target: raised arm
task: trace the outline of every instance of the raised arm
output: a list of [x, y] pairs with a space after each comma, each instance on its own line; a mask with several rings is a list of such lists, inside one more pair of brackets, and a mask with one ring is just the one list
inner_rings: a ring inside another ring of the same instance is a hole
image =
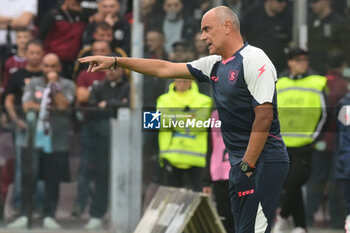
[[175, 78], [190, 79], [194, 79], [191, 75], [187, 67], [186, 63], [175, 63], [162, 60], [152, 59], [133, 58], [121, 57], [92, 56], [79, 59], [79, 62], [84, 63], [89, 63], [88, 72], [95, 72], [100, 70], [109, 69], [115, 66], [115, 65], [131, 70], [141, 73], [162, 78]]

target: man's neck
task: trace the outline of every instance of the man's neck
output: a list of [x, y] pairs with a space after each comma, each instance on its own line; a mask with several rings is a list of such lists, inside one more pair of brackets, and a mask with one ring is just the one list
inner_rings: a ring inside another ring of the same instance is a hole
[[25, 52], [27, 52], [23, 49], [18, 49], [17, 51], [17, 55], [20, 57], [25, 57]]
[[[240, 49], [244, 46], [244, 44], [241, 37], [238, 37], [238, 38], [231, 41], [229, 43], [226, 48], [227, 48], [221, 55], [223, 60], [226, 60], [231, 57]], [[233, 41], [237, 41], [235, 43], [231, 42]]]
[[26, 65], [25, 68], [27, 71], [32, 72], [40, 72], [41, 70], [40, 64], [39, 66]]

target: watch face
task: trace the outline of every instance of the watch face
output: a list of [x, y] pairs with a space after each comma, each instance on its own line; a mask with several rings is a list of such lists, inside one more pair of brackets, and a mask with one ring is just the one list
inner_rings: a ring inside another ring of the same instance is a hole
[[248, 169], [248, 165], [246, 163], [242, 163], [241, 167], [241, 171], [244, 172], [246, 172]]

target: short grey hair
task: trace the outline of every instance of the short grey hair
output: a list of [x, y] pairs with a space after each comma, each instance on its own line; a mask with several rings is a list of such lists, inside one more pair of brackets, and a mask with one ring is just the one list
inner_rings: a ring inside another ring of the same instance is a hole
[[227, 20], [230, 20], [232, 23], [238, 29], [236, 30], [240, 30], [240, 24], [239, 20], [237, 16], [229, 7], [225, 6], [218, 6], [220, 7], [215, 7], [214, 10], [216, 14], [222, 23], [223, 23]]

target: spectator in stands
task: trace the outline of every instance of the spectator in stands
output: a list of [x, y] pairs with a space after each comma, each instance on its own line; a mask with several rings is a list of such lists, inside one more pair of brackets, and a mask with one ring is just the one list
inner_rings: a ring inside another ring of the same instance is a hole
[[165, 43], [164, 39], [164, 35], [162, 32], [155, 29], [150, 29], [146, 34], [146, 53], [145, 57], [150, 58], [159, 59], [163, 59], [167, 60], [168, 56], [167, 52], [165, 51], [164, 44]]
[[[82, 105], [86, 104], [89, 98], [89, 93], [91, 89], [93, 84], [98, 81], [105, 79], [105, 72], [98, 72], [94, 73], [88, 72], [86, 68], [79, 73], [77, 80], [77, 87], [76, 91], [77, 97], [77, 103], [78, 105]], [[106, 56], [112, 53], [110, 46], [110, 44], [106, 41], [96, 41], [92, 44], [91, 49], [91, 54], [94, 55], [104, 55]]]
[[16, 1], [8, 0], [1, 0], [0, 3], [0, 59], [2, 63], [6, 57], [9, 53], [11, 47], [15, 42], [15, 31], [19, 28], [28, 27], [31, 25], [34, 18], [37, 13], [38, 4], [38, 0], [20, 0]]
[[329, 64], [330, 70], [326, 73], [328, 90], [327, 97], [327, 101], [328, 107], [327, 111], [328, 121], [324, 134], [320, 141], [316, 144], [313, 156], [312, 172], [309, 180], [307, 184], [306, 209], [308, 223], [311, 225], [314, 221], [314, 215], [318, 209], [322, 200], [326, 196], [329, 204], [328, 207], [330, 219], [330, 223], [333, 228], [342, 228], [343, 226], [344, 213], [342, 210], [342, 197], [338, 185], [335, 181], [334, 174], [334, 154], [336, 149], [335, 140], [337, 135], [336, 130], [336, 118], [334, 111], [340, 100], [344, 97], [348, 90], [347, 80], [341, 75], [346, 65], [344, 53], [337, 53], [330, 56]]
[[113, 34], [114, 42], [113, 40], [114, 45], [111, 47], [120, 47], [129, 54], [130, 50], [130, 45], [131, 37], [130, 26], [128, 22], [124, 20], [123, 16], [119, 14], [120, 8], [120, 4], [118, 0], [100, 0], [98, 3], [98, 11], [94, 15], [90, 17], [90, 22], [87, 27], [85, 33], [84, 40], [84, 44], [90, 44], [94, 40], [91, 36], [94, 30], [96, 23], [104, 21], [108, 23], [113, 29]]
[[181, 0], [165, 0], [163, 5], [163, 9], [165, 12], [165, 16], [160, 18], [154, 18], [150, 24], [150, 28], [156, 28], [159, 30], [164, 32], [165, 40], [165, 49], [167, 53], [172, 53], [173, 49], [172, 45], [177, 41], [183, 39], [188, 41], [192, 41], [195, 34], [198, 26], [192, 18], [186, 17], [183, 14], [183, 4]]
[[10, 57], [6, 59], [4, 67], [3, 74], [2, 84], [5, 89], [6, 87], [8, 82], [11, 75], [17, 71], [18, 69], [22, 68], [27, 64], [26, 57], [26, 46], [28, 42], [29, 41], [30, 41], [32, 37], [31, 33], [28, 29], [24, 28], [16, 31], [16, 45], [17, 49], [15, 54]]
[[88, 126], [82, 134], [83, 152], [86, 157], [88, 165], [85, 175], [89, 176], [94, 183], [95, 191], [92, 200], [90, 211], [90, 220], [83, 228], [87, 230], [95, 230], [102, 227], [102, 219], [107, 210], [108, 202], [110, 154], [110, 130], [109, 119], [115, 117], [119, 107], [129, 107], [130, 91], [130, 87], [126, 77], [125, 70], [122, 68], [118, 67], [113, 71], [108, 69], [105, 73], [107, 78], [92, 87], [87, 105], [98, 108], [88, 114], [87, 121]]
[[258, 47], [264, 50], [275, 66], [279, 74], [286, 69], [287, 59], [287, 55], [286, 51], [288, 48], [292, 38], [292, 16], [287, 6], [287, 0], [265, 0], [262, 2], [252, 6], [241, 16], [241, 31], [242, 35], [250, 44]]
[[[203, 178], [204, 186], [202, 190], [205, 193], [211, 195], [213, 191], [217, 209], [219, 214], [227, 233], [234, 233], [234, 226], [233, 217], [230, 206], [229, 187], [229, 172], [231, 167], [228, 156], [228, 152], [225, 147], [220, 129], [212, 129], [210, 133], [211, 137], [209, 149], [207, 155], [207, 171]], [[219, 119], [218, 111], [216, 109], [211, 116], [212, 119]]]
[[347, 57], [347, 61], [349, 61], [350, 45], [349, 47], [350, 34], [348, 21], [339, 14], [331, 9], [330, 0], [311, 0], [311, 9], [314, 14], [310, 17], [309, 21], [308, 34], [308, 46], [310, 53], [310, 64], [312, 68], [324, 75], [326, 73], [329, 60], [329, 55], [333, 53], [342, 51], [346, 53]]
[[[164, 185], [178, 187], [185, 187], [197, 191], [201, 191], [202, 187], [202, 177], [203, 169], [206, 165], [206, 155], [208, 147], [208, 134], [206, 130], [200, 129], [186, 129], [178, 127], [165, 128], [161, 127], [159, 134], [159, 161], [160, 165], [163, 169], [163, 173]], [[177, 79], [169, 85], [169, 91], [158, 98], [157, 104], [157, 108], [162, 114], [162, 119], [167, 122], [169, 119], [174, 119], [173, 115], [177, 115], [176, 120], [187, 118], [180, 115], [191, 115], [194, 119], [199, 120], [208, 119], [210, 116], [212, 101], [209, 97], [203, 94], [199, 93], [197, 85], [194, 81], [182, 79]]]
[[[42, 63], [43, 76], [31, 79], [25, 88], [22, 100], [24, 113], [34, 112], [38, 114], [35, 132], [35, 145], [36, 151], [34, 161], [41, 161], [39, 171], [35, 170], [34, 172], [40, 174], [45, 182], [44, 214], [43, 227], [51, 229], [57, 229], [61, 226], [56, 222], [54, 218], [59, 196], [59, 184], [62, 180], [67, 181], [69, 178], [68, 155], [69, 107], [74, 100], [75, 92], [74, 82], [59, 76], [61, 67], [59, 57], [54, 54], [50, 53], [44, 56]], [[23, 156], [22, 171], [22, 216], [18, 218], [7, 227], [12, 228], [25, 228], [29, 220], [25, 215], [28, 207], [24, 204], [31, 202], [28, 194], [30, 186], [28, 178], [32, 168], [27, 156]]]
[[44, 49], [46, 53], [54, 53], [59, 56], [62, 66], [62, 72], [64, 76], [70, 79], [72, 78], [72, 71], [75, 60], [81, 47], [81, 43], [82, 35], [86, 25], [86, 22], [82, 21], [80, 14], [81, 9], [80, 4], [80, 0], [64, 0], [63, 4], [59, 7], [47, 13], [42, 19], [39, 27], [38, 38], [44, 42]]
[[[81, 107], [81, 111], [76, 111], [76, 116], [78, 120], [81, 125], [81, 146], [81, 162], [79, 171], [78, 182], [78, 192], [77, 198], [73, 207], [72, 216], [79, 217], [83, 212], [88, 202], [89, 195], [90, 191], [90, 185], [92, 178], [91, 179], [89, 149], [90, 151], [89, 143], [95, 136], [89, 134], [91, 127], [91, 121], [86, 121], [86, 115], [91, 115], [91, 108], [85, 109], [88, 105], [88, 102], [90, 95], [93, 86], [98, 84], [102, 80], [106, 79], [106, 74], [104, 71], [93, 73], [87, 71], [87, 69], [85, 69], [80, 72], [77, 80], [76, 95], [76, 106]], [[111, 49], [109, 43], [106, 41], [97, 41], [92, 44], [92, 55], [104, 55], [106, 56], [112, 54]]]
[[7, 112], [11, 120], [15, 126], [15, 142], [16, 162], [14, 182], [14, 198], [13, 202], [15, 210], [19, 210], [21, 203], [21, 185], [22, 149], [25, 144], [25, 133], [27, 126], [25, 119], [24, 114], [21, 108], [22, 102], [23, 90], [30, 80], [31, 78], [38, 77], [42, 76], [41, 66], [41, 62], [43, 54], [44, 54], [43, 47], [40, 41], [34, 40], [30, 40], [25, 46], [25, 55], [27, 63], [25, 67], [20, 69], [16, 72], [12, 74], [8, 84], [5, 90], [5, 104]]
[[200, 39], [201, 35], [201, 33], [199, 32], [195, 34], [194, 41], [194, 51], [195, 59], [198, 59], [202, 57], [210, 55], [207, 47], [205, 43], [205, 42]]
[[169, 60], [177, 62], [181, 62], [185, 61], [192, 60], [194, 59], [194, 55], [193, 51], [189, 48], [189, 45], [187, 41], [183, 40], [178, 40], [180, 41], [176, 41], [172, 46], [173, 48], [173, 52], [169, 54]]
[[[142, 21], [144, 25], [144, 30], [146, 31], [150, 31], [149, 25], [152, 20], [152, 18], [159, 18], [162, 12], [161, 9], [157, 9], [157, 0], [141, 0], [141, 15]], [[158, 2], [159, 4], [159, 1]]]
[[[95, 24], [93, 35], [92, 33], [93, 39], [91, 43], [95, 41], [106, 41], [109, 43], [112, 51], [120, 54], [123, 56], [127, 56], [127, 54], [122, 48], [118, 47], [113, 47], [113, 28], [107, 23], [103, 21]], [[82, 70], [87, 69], [88, 66], [84, 64], [80, 64], [77, 60], [74, 65], [73, 74], [73, 79], [75, 80], [77, 76]], [[91, 54], [91, 44], [87, 44], [83, 49], [81, 49], [77, 57], [77, 59], [82, 58], [80, 57], [90, 56]]]
[[[93, 40], [88, 43], [84, 44], [84, 47], [87, 47], [91, 45], [92, 43], [93, 42], [98, 40], [102, 41], [103, 40], [109, 42], [113, 47], [113, 29], [111, 25], [104, 21], [102, 21], [100, 22], [95, 24], [94, 31], [93, 29], [92, 38]], [[90, 37], [91, 35], [84, 35]]]

